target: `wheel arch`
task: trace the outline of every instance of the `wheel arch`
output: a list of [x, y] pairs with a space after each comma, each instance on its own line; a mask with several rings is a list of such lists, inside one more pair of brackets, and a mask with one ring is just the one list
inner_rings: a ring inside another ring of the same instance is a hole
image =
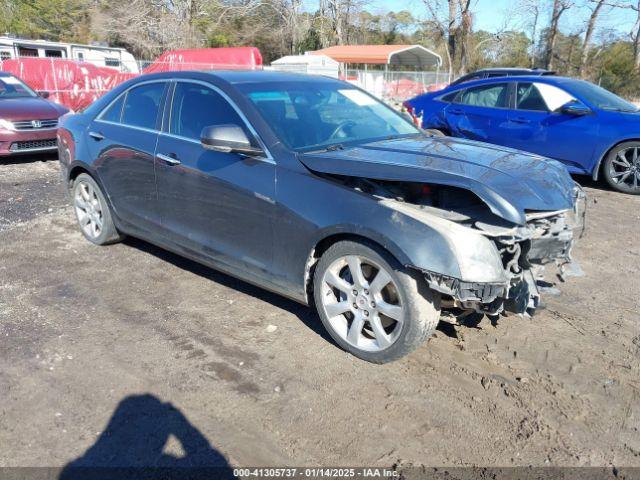
[[96, 181], [102, 188], [102, 186], [97, 177], [90, 167], [86, 164], [82, 162], [76, 161], [69, 166], [66, 180], [68, 188], [71, 188], [75, 179], [82, 173], [85, 173], [92, 177], [94, 181]]
[[81, 174], [84, 173], [88, 175], [97, 183], [105, 198], [109, 207], [116, 216], [112, 200], [108, 192], [105, 188], [99, 177], [91, 167], [84, 162], [76, 161], [69, 166], [66, 180], [68, 193], [72, 191], [74, 180]]
[[307, 262], [305, 266], [304, 283], [305, 292], [307, 303], [311, 305], [313, 302], [313, 281], [316, 267], [318, 262], [322, 255], [333, 245], [341, 241], [354, 241], [373, 246], [381, 249], [387, 252], [397, 261], [401, 264], [406, 266], [410, 264], [409, 258], [399, 247], [389, 240], [374, 232], [357, 232], [349, 230], [334, 230], [332, 229], [319, 235], [309, 253], [307, 258]]
[[594, 181], [598, 181], [600, 176], [600, 172], [602, 168], [604, 161], [613, 150], [617, 147], [623, 143], [630, 142], [640, 142], [640, 137], [636, 136], [635, 137], [627, 138], [621, 140], [617, 140], [614, 144], [610, 145], [600, 157], [592, 173], [592, 178]]

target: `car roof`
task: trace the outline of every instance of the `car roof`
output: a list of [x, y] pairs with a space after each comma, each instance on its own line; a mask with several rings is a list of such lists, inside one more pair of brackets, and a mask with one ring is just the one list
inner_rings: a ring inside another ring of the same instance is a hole
[[482, 72], [514, 72], [518, 71], [529, 72], [543, 72], [547, 70], [536, 69], [532, 69], [524, 67], [496, 67], [494, 68], [486, 68], [480, 69], [474, 72], [471, 72], [470, 74]]
[[337, 80], [329, 77], [297, 73], [261, 70], [229, 70], [227, 71], [210, 71], [204, 72], [233, 84], [245, 83], [268, 82], [314, 82], [323, 81], [334, 82]]
[[574, 83], [581, 80], [569, 77], [564, 77], [552, 75], [547, 76], [531, 75], [520, 75], [518, 76], [510, 76], [498, 77], [481, 79], [469, 81], [451, 86], [451, 90], [456, 90], [465, 89], [473, 86], [477, 86], [487, 84], [511, 82], [534, 82], [554, 84], [554, 83], [561, 84], [567, 84]]
[[334, 83], [343, 83], [338, 80], [330, 77], [316, 75], [260, 70], [196, 70], [192, 71], [182, 71], [164, 72], [142, 75], [135, 77], [133, 82], [155, 79], [180, 78], [203, 79], [209, 77], [228, 84], [242, 84], [276, 82], [294, 82], [298, 83], [302, 82], [315, 83], [321, 82]]

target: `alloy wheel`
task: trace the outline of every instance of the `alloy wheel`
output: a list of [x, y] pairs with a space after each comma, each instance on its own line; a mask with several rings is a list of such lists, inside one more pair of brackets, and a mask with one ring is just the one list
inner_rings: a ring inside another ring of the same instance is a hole
[[614, 159], [609, 162], [609, 177], [618, 185], [622, 188], [634, 191], [640, 190], [640, 146], [634, 146], [620, 150]]
[[386, 349], [396, 341], [402, 329], [405, 313], [397, 286], [389, 272], [383, 267], [371, 260], [358, 255], [349, 255], [336, 259], [324, 273], [322, 280], [322, 307], [334, 331], [343, 339], [351, 345], [362, 350], [374, 352]]
[[93, 239], [98, 238], [102, 232], [103, 228], [103, 207], [99, 197], [93, 186], [87, 182], [81, 181], [76, 184], [74, 194], [74, 206], [78, 221], [84, 233]]

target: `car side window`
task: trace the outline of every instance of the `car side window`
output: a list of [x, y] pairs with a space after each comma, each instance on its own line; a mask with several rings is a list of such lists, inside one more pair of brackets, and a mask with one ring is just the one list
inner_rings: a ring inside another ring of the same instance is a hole
[[129, 90], [126, 97], [122, 118], [122, 123], [131, 126], [155, 130], [160, 105], [165, 86], [165, 82], [157, 82], [134, 87]]
[[552, 112], [558, 109], [568, 103], [577, 99], [565, 91], [553, 85], [544, 83], [524, 82], [518, 83], [516, 94], [516, 108], [520, 110], [526, 110]]
[[483, 85], [466, 89], [457, 101], [457, 103], [473, 106], [495, 108], [506, 108], [508, 104], [508, 85], [504, 83], [497, 84]]
[[102, 120], [117, 123], [121, 122], [122, 111], [126, 95], [122, 94], [119, 98], [106, 109], [100, 116], [100, 120]]
[[537, 87], [534, 83], [528, 82], [526, 83], [518, 83], [516, 94], [516, 109], [520, 110], [543, 111], [549, 111], [546, 103], [542, 95]]
[[440, 101], [450, 103], [454, 101], [456, 97], [460, 92], [459, 91], [455, 91], [445, 95], [439, 98]]
[[245, 126], [238, 114], [225, 98], [211, 88], [200, 84], [184, 82], [178, 82], [174, 90], [170, 123], [170, 133], [190, 139], [200, 140], [201, 133], [204, 127], [213, 125], [234, 124], [244, 128]]

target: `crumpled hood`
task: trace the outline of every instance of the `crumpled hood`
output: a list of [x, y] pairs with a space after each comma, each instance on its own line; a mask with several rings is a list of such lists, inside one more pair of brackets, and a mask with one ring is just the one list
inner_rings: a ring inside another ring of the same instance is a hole
[[329, 152], [300, 154], [299, 159], [309, 169], [316, 172], [381, 180], [419, 182], [454, 186], [470, 190], [483, 200], [495, 214], [511, 222], [522, 225], [526, 223], [525, 211], [554, 211], [572, 208], [574, 201], [573, 191], [574, 183], [564, 166], [556, 161], [524, 152], [473, 141], [447, 137], [413, 137], [374, 142]]

